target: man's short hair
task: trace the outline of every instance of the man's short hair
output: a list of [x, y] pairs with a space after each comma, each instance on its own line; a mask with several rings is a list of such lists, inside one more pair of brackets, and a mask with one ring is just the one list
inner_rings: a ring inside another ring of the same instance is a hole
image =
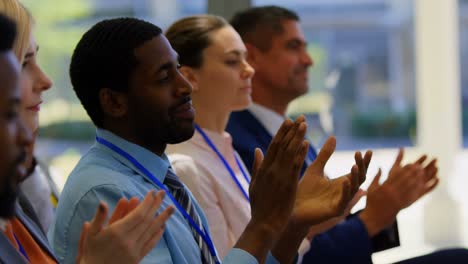
[[16, 27], [14, 22], [13, 21], [2, 14], [0, 14], [0, 52], [4, 52], [12, 49], [16, 34]]
[[138, 64], [134, 51], [146, 42], [157, 36], [161, 35], [162, 31], [159, 27], [148, 22], [134, 18], [116, 18], [102, 21], [98, 23], [85, 33], [77, 45], [72, 56], [70, 67], [70, 77], [73, 88], [78, 97], [94, 124], [98, 127], [102, 127], [103, 123], [104, 114], [102, 110], [99, 98], [99, 93], [102, 88], [108, 88], [116, 91], [123, 92], [128, 91], [131, 74]]
[[233, 16], [230, 22], [233, 27], [239, 34], [245, 43], [248, 43], [258, 48], [263, 51], [267, 51], [271, 46], [271, 40], [273, 36], [283, 33], [284, 31], [282, 24], [283, 21], [290, 20], [299, 21], [299, 16], [294, 12], [285, 8], [277, 6], [263, 6], [251, 8], [237, 13]]

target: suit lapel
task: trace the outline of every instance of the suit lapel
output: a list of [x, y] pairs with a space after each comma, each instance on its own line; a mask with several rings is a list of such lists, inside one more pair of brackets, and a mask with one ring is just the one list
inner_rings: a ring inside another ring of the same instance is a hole
[[31, 220], [27, 217], [23, 210], [18, 206], [17, 207], [17, 216], [18, 218], [27, 229], [31, 235], [40, 246], [40, 247], [44, 250], [56, 261], [57, 261], [53, 252], [49, 245], [48, 241], [44, 234], [43, 234], [41, 229]]
[[14, 247], [10, 242], [3, 232], [0, 232], [0, 263], [14, 263], [25, 264], [27, 263], [25, 259], [23, 257]]
[[[264, 153], [265, 153], [273, 137], [255, 116], [248, 110], [243, 111], [238, 113], [243, 115], [239, 117], [239, 121], [244, 123], [246, 128], [251, 134], [255, 136], [259, 145]], [[314, 161], [317, 155], [314, 147], [309, 144], [309, 148], [308, 153], [303, 166], [301, 170], [301, 178], [305, 171], [308, 166]]]
[[272, 136], [267, 130], [253, 114], [248, 110], [245, 110], [238, 113], [242, 115], [240, 116], [239, 121], [245, 124], [245, 128], [257, 139], [258, 145], [265, 153], [272, 139]]

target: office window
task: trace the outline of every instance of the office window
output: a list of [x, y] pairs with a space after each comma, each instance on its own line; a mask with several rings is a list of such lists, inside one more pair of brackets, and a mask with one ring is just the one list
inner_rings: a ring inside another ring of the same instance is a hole
[[338, 149], [379, 148], [410, 146], [414, 144], [416, 135], [416, 117], [415, 98], [413, 12], [412, 1], [364, 0], [334, 0], [312, 1], [301, 0], [283, 1], [255, 0], [254, 5], [280, 5], [296, 11], [301, 19], [301, 24], [308, 42], [308, 50], [314, 61], [314, 65], [309, 72], [309, 93], [294, 102], [289, 110], [290, 115], [305, 113], [310, 123], [309, 136], [315, 144], [321, 145], [327, 133], [337, 135]]

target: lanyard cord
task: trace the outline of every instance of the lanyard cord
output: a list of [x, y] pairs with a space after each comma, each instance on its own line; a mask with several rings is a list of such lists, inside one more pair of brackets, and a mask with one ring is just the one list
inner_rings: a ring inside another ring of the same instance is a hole
[[[248, 193], [244, 190], [242, 186], [231, 167], [224, 157], [203, 130], [196, 124], [195, 123], [195, 128], [202, 136], [205, 141], [208, 145], [217, 155], [229, 173], [232, 178], [243, 194], [245, 198], [249, 201], [249, 197]], [[250, 180], [242, 166], [236, 155], [234, 155], [237, 164], [244, 178], [247, 182], [249, 184], [250, 184]]]
[[99, 143], [109, 148], [118, 154], [124, 157], [140, 170], [151, 180], [159, 187], [165, 191], [167, 196], [170, 198], [179, 211], [189, 223], [196, 231], [202, 238], [206, 243], [209, 249], [212, 256], [217, 258], [215, 248], [211, 239], [208, 234], [200, 229], [200, 228], [182, 206], [180, 205], [172, 194], [163, 183], [162, 183], [149, 171], [139, 162], [133, 157], [122, 149], [112, 143], [108, 141], [103, 138], [97, 136], [96, 139]]

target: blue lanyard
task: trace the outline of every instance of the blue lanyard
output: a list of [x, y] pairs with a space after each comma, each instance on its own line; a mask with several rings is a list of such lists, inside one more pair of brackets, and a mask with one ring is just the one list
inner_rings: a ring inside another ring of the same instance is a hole
[[109, 148], [118, 154], [119, 154], [128, 160], [141, 171], [159, 187], [165, 191], [167, 196], [170, 198], [178, 210], [202, 238], [206, 243], [209, 249], [212, 256], [217, 259], [216, 251], [212, 241], [210, 237], [206, 232], [202, 231], [192, 218], [186, 211], [177, 201], [171, 193], [164, 184], [160, 182], [157, 178], [140, 163], [133, 157], [128, 153], [122, 149], [110, 142], [100, 137], [96, 136], [96, 141], [101, 144]]
[[30, 261], [27, 255], [25, 250], [22, 245], [18, 239], [15, 234], [13, 234], [16, 241], [18, 245], [20, 253], [29, 261]]
[[[249, 197], [248, 193], [244, 190], [241, 184], [237, 178], [233, 170], [222, 154], [219, 151], [210, 139], [202, 129], [196, 124], [195, 125], [195, 129], [201, 134], [205, 141], [210, 147], [217, 155], [222, 162], [225, 167], [228, 171], [232, 178], [239, 188], [243, 194], [245, 198], [249, 201]], [[241, 164], [236, 155], [234, 155], [237, 164], [241, 172], [248, 184], [250, 184], [250, 180], [242, 165]]]

